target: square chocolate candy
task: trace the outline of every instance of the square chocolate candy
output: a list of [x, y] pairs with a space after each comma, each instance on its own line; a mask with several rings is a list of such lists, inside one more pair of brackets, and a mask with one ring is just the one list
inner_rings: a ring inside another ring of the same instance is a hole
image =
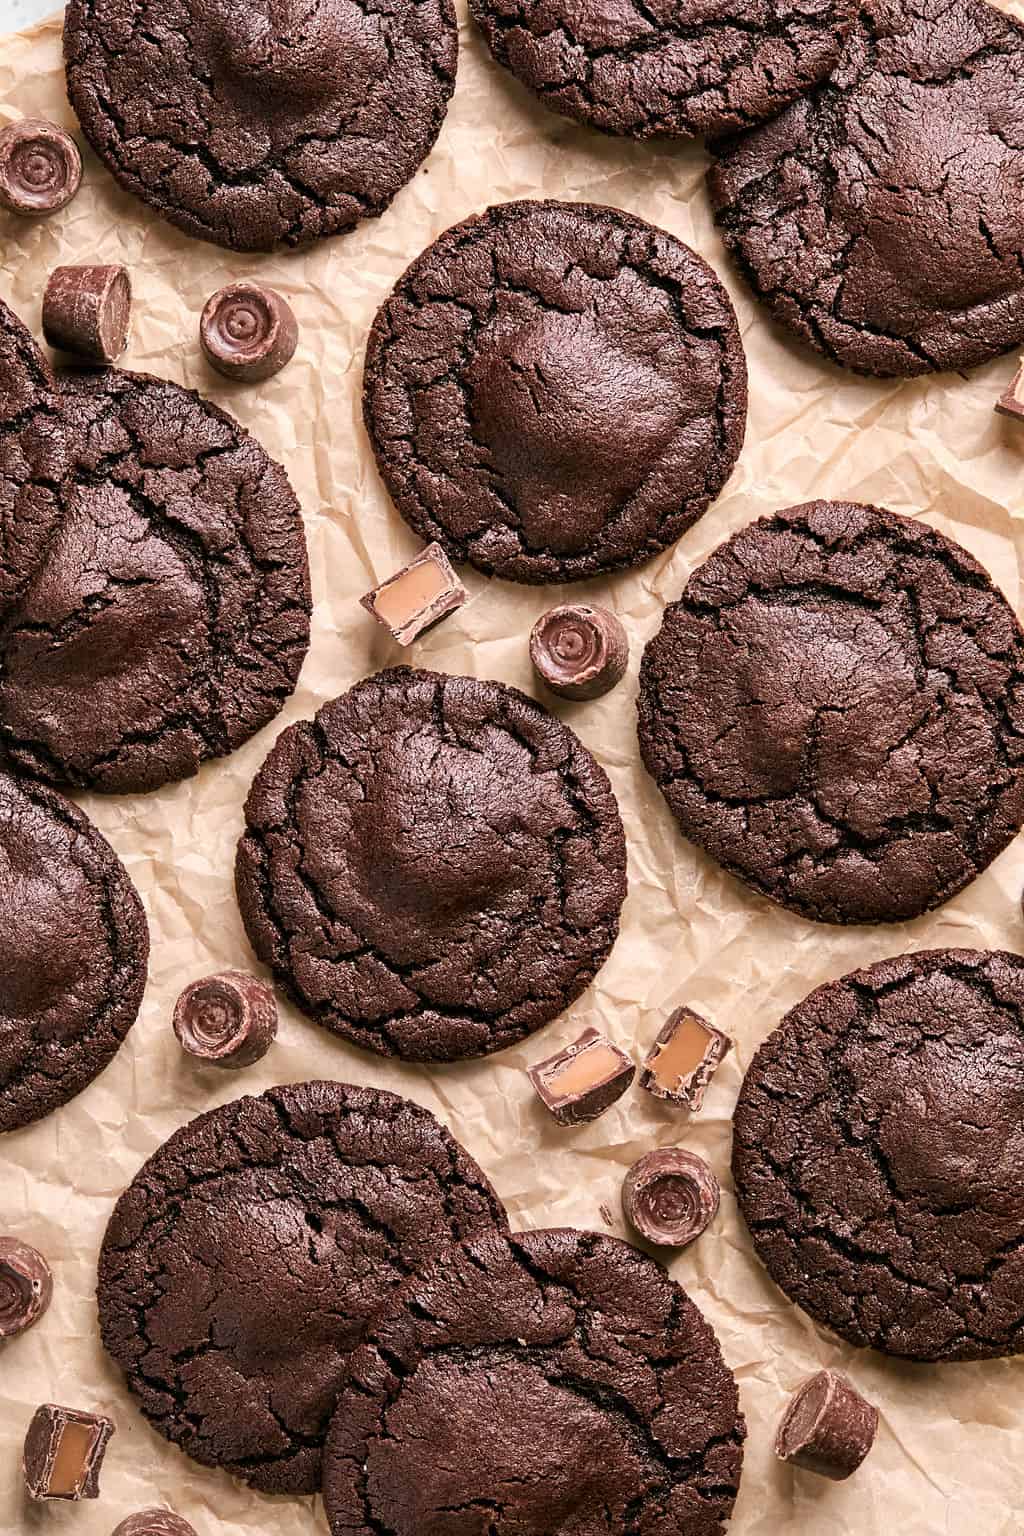
[[465, 603], [467, 594], [440, 544], [432, 543], [408, 565], [361, 599], [362, 605], [387, 629], [398, 644], [407, 646], [425, 631]]
[[65, 1500], [96, 1499], [99, 1494], [99, 1473], [109, 1440], [115, 1431], [114, 1423], [103, 1415], [46, 1404], [37, 1410], [30, 1424], [24, 1445], [23, 1464], [25, 1485], [30, 1497], [36, 1500]]
[[539, 1097], [557, 1121], [565, 1126], [597, 1119], [627, 1090], [633, 1080], [636, 1069], [630, 1057], [598, 1030], [589, 1026], [576, 1040], [561, 1051], [529, 1068], [528, 1074]]
[[731, 1048], [731, 1039], [693, 1011], [684, 1007], [673, 1013], [660, 1032], [645, 1059], [639, 1085], [655, 1096], [695, 1113], [702, 1107], [706, 1090], [719, 1065]]

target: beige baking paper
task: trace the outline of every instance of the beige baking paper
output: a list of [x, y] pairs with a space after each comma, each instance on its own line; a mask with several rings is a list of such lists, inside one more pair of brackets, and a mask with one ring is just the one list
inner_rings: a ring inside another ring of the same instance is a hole
[[[312, 647], [296, 695], [280, 718], [234, 757], [207, 765], [195, 779], [146, 797], [83, 800], [142, 890], [153, 936], [150, 981], [141, 1018], [111, 1068], [69, 1107], [0, 1143], [0, 1226], [39, 1246], [55, 1264], [55, 1303], [39, 1328], [5, 1347], [0, 1358], [0, 1531], [107, 1536], [127, 1513], [157, 1502], [174, 1507], [204, 1536], [326, 1532], [320, 1501], [261, 1498], [223, 1474], [195, 1467], [147, 1427], [98, 1345], [93, 1292], [97, 1248], [114, 1200], [158, 1143], [195, 1114], [244, 1092], [321, 1075], [399, 1090], [435, 1111], [483, 1164], [519, 1226], [571, 1223], [625, 1234], [618, 1203], [624, 1169], [651, 1145], [683, 1142], [709, 1159], [725, 1186], [720, 1219], [671, 1269], [712, 1320], [738, 1382], [750, 1432], [733, 1536], [1009, 1536], [1024, 1529], [1024, 1361], [913, 1368], [837, 1344], [788, 1304], [759, 1268], [738, 1219], [728, 1174], [730, 1114], [746, 1064], [785, 1010], [817, 983], [900, 951], [949, 944], [1022, 948], [1022, 841], [941, 912], [904, 926], [841, 930], [813, 925], [755, 898], [684, 843], [639, 762], [633, 718], [637, 664], [663, 608], [714, 546], [753, 517], [818, 495], [870, 500], [930, 522], [968, 547], [1018, 607], [1024, 540], [1024, 427], [991, 411], [1016, 362], [1007, 358], [971, 374], [900, 383], [862, 381], [826, 366], [773, 329], [734, 277], [708, 215], [700, 147], [644, 146], [603, 138], [548, 114], [492, 63], [466, 23], [456, 97], [435, 153], [383, 218], [307, 254], [248, 259], [188, 239], [146, 213], [88, 156], [83, 193], [60, 216], [40, 224], [0, 218], [0, 293], [38, 334], [44, 275], [62, 261], [126, 262], [135, 281], [135, 335], [125, 363], [198, 388], [229, 409], [286, 465], [305, 510], [315, 601]], [[691, 243], [727, 282], [740, 315], [752, 377], [746, 447], [724, 496], [675, 549], [637, 572], [563, 589], [522, 589], [465, 572], [470, 602], [412, 649], [411, 661], [534, 689], [525, 640], [546, 606], [576, 596], [613, 606], [628, 627], [633, 657], [626, 682], [599, 702], [558, 708], [611, 774], [628, 831], [630, 891], [618, 946], [593, 986], [569, 1013], [521, 1048], [481, 1062], [434, 1070], [388, 1063], [328, 1036], [285, 1005], [279, 1041], [261, 1064], [234, 1076], [198, 1069], [183, 1057], [170, 1030], [171, 1006], [184, 983], [216, 967], [252, 964], [233, 897], [232, 866], [246, 788], [280, 729], [400, 654], [357, 602], [418, 548], [379, 486], [359, 416], [361, 354], [374, 311], [411, 259], [447, 226], [492, 202], [531, 195], [598, 201], [629, 209]], [[685, 1001], [737, 1040], [692, 1125], [635, 1090], [592, 1126], [559, 1129], [538, 1104], [523, 1069], [597, 1023], [639, 1059], [669, 1011]], [[882, 1410], [876, 1450], [851, 1482], [832, 1484], [782, 1467], [771, 1457], [771, 1433], [789, 1392], [818, 1365], [841, 1367]], [[228, 279], [265, 279], [293, 302], [301, 327], [300, 351], [287, 371], [257, 389], [228, 385], [206, 370], [196, 339], [203, 300]], [[20, 1444], [33, 1409], [44, 1399], [110, 1413], [117, 1423], [96, 1504], [30, 1511], [20, 1493]], [[43, 114], [78, 132], [63, 90], [58, 23], [0, 41], [0, 120]]]

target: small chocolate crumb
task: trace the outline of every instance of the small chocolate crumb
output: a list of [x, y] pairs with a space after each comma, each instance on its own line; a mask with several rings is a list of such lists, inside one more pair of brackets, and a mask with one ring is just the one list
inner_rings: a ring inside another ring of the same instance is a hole
[[856, 1471], [872, 1447], [879, 1419], [878, 1410], [861, 1396], [848, 1378], [832, 1370], [821, 1370], [804, 1382], [792, 1398], [776, 1434], [775, 1453], [780, 1459], [833, 1480], [843, 1480]]
[[76, 142], [57, 125], [43, 119], [24, 119], [6, 127], [0, 134], [0, 205], [8, 211], [26, 217], [43, 217], [62, 210], [77, 195], [82, 179], [82, 158]]
[[602, 1219], [607, 1227], [614, 1228], [614, 1219], [610, 1208], [607, 1203], [601, 1202], [598, 1209]]
[[646, 1056], [639, 1081], [641, 1087], [655, 1096], [696, 1113], [701, 1109], [707, 1088], [718, 1067], [731, 1048], [731, 1039], [693, 1011], [683, 1006], [671, 1015]]
[[598, 1030], [589, 1026], [575, 1041], [556, 1054], [528, 1068], [528, 1075], [540, 1099], [560, 1124], [569, 1125], [596, 1119], [620, 1098], [633, 1081], [636, 1069], [630, 1057]]
[[211, 366], [227, 378], [252, 383], [265, 381], [280, 372], [291, 360], [297, 348], [298, 327], [295, 315], [287, 301], [274, 290], [255, 282], [240, 281], [225, 286], [208, 300], [200, 320], [200, 338], [205, 355]]
[[408, 565], [362, 598], [361, 603], [390, 633], [398, 644], [405, 646], [466, 602], [467, 593], [439, 543], [432, 543]]
[[533, 627], [529, 643], [531, 661], [538, 676], [557, 695], [573, 700], [594, 699], [608, 692], [622, 679], [627, 668], [629, 652], [627, 635], [619, 619], [610, 611], [594, 605], [573, 604], [555, 607], [543, 614]]
[[53, 271], [46, 288], [43, 304], [43, 328], [46, 339], [51, 346], [98, 364], [112, 364], [123, 354], [128, 344], [131, 316], [132, 292], [129, 274], [124, 266], [62, 266]]
[[701, 1235], [719, 1211], [720, 1187], [715, 1174], [700, 1156], [680, 1149], [657, 1149], [640, 1158], [628, 1172], [622, 1188], [622, 1208], [627, 1222], [645, 1239], [660, 1246], [685, 1247]]
[[194, 1528], [188, 1521], [168, 1510], [159, 1508], [150, 1508], [129, 1516], [116, 1527], [113, 1536], [197, 1536]]
[[50, 1305], [53, 1289], [52, 1275], [46, 1260], [36, 1249], [12, 1237], [0, 1236], [0, 1339], [10, 1338], [25, 1332], [38, 1322]]
[[997, 413], [1016, 419], [1024, 419], [1024, 359], [1022, 359], [1012, 382], [999, 398], [994, 408]]
[[99, 1494], [99, 1473], [109, 1440], [115, 1431], [114, 1422], [102, 1415], [46, 1404], [36, 1411], [26, 1435], [23, 1457], [23, 1471], [26, 1490], [33, 1500], [65, 1500], [96, 1499]]
[[194, 981], [181, 993], [174, 1010], [173, 1027], [180, 1044], [192, 1056], [218, 1068], [235, 1069], [251, 1065], [266, 1054], [277, 1033], [278, 1019], [276, 999], [271, 985], [246, 972], [230, 970]]

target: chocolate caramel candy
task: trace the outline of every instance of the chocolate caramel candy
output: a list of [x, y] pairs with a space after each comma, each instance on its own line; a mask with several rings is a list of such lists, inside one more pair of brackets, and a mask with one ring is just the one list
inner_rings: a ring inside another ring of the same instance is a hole
[[298, 340], [298, 325], [291, 307], [279, 293], [256, 282], [240, 281], [225, 286], [207, 301], [200, 320], [200, 337], [203, 350], [210, 365], [227, 378], [252, 383], [264, 381], [280, 372], [294, 356]]
[[439, 543], [432, 543], [408, 565], [362, 598], [361, 603], [390, 633], [398, 644], [405, 646], [466, 602], [467, 593]]
[[645, 1239], [660, 1246], [685, 1247], [700, 1236], [718, 1212], [720, 1201], [720, 1186], [715, 1174], [700, 1156], [680, 1149], [654, 1149], [631, 1167], [623, 1184], [622, 1207], [627, 1222]]
[[555, 607], [543, 614], [532, 629], [529, 645], [531, 661], [537, 674], [554, 693], [571, 700], [593, 699], [607, 693], [623, 678], [628, 664], [629, 651], [626, 633], [619, 619], [608, 610], [594, 605], [573, 604]]
[[109, 1440], [115, 1431], [113, 1422], [102, 1415], [46, 1404], [37, 1410], [30, 1424], [24, 1445], [23, 1466], [25, 1486], [30, 1497], [35, 1500], [65, 1500], [96, 1499], [99, 1494], [99, 1473]]
[[76, 142], [57, 125], [41, 119], [25, 119], [7, 126], [0, 134], [0, 205], [8, 211], [26, 217], [43, 217], [59, 211], [70, 203], [80, 188], [82, 177], [82, 158]]
[[561, 1125], [575, 1124], [596, 1119], [620, 1098], [633, 1081], [636, 1068], [628, 1055], [595, 1028], [589, 1026], [576, 1040], [561, 1051], [529, 1068], [528, 1074], [540, 1099]]
[[195, 1529], [189, 1522], [172, 1512], [161, 1508], [150, 1508], [129, 1516], [116, 1527], [113, 1536], [196, 1536]]
[[97, 364], [114, 363], [127, 349], [131, 318], [132, 292], [129, 274], [123, 266], [66, 266], [57, 268], [50, 277], [44, 296], [42, 316], [44, 335], [51, 346]]
[[833, 1480], [843, 1480], [856, 1471], [872, 1447], [879, 1419], [878, 1410], [860, 1395], [847, 1377], [826, 1368], [809, 1377], [793, 1396], [778, 1429], [775, 1442], [775, 1453], [780, 1459]]
[[251, 1065], [263, 1057], [276, 1037], [278, 1022], [276, 998], [272, 986], [247, 972], [229, 970], [194, 981], [179, 996], [173, 1015], [173, 1029], [183, 1049], [201, 1061], [220, 1068], [235, 1069]]
[[1016, 419], [1024, 419], [1024, 358], [1021, 362], [1011, 383], [999, 398], [994, 408], [997, 413]]
[[12, 1237], [0, 1236], [0, 1339], [10, 1338], [29, 1330], [45, 1313], [52, 1299], [53, 1283], [51, 1271], [44, 1257], [34, 1248]]
[[640, 1078], [640, 1086], [655, 1096], [696, 1113], [702, 1106], [706, 1090], [719, 1065], [731, 1048], [730, 1038], [685, 1006], [673, 1013], [657, 1037], [645, 1059]]

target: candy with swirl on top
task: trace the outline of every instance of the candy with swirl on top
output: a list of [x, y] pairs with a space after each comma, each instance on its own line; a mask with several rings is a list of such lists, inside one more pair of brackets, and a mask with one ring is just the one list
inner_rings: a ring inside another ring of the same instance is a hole
[[82, 158], [76, 142], [61, 128], [45, 120], [27, 118], [9, 125], [0, 134], [0, 205], [8, 211], [26, 217], [44, 217], [59, 211], [69, 204], [80, 188], [82, 177]]
[[66, 351], [94, 364], [113, 364], [127, 348], [131, 323], [132, 290], [128, 269], [118, 265], [62, 266], [54, 270], [45, 289], [42, 316], [44, 334], [51, 347]]
[[50, 1305], [53, 1288], [52, 1274], [44, 1257], [34, 1248], [12, 1237], [0, 1236], [0, 1339], [11, 1338], [26, 1331], [39, 1321]]
[[171, 1511], [161, 1508], [150, 1508], [130, 1515], [116, 1527], [113, 1536], [197, 1536], [194, 1527], [187, 1521]]
[[823, 1369], [804, 1382], [791, 1399], [776, 1436], [775, 1453], [780, 1459], [833, 1480], [844, 1480], [858, 1468], [872, 1447], [879, 1422], [878, 1410], [863, 1398], [847, 1377], [833, 1370]]
[[264, 1056], [275, 1038], [278, 1024], [276, 999], [271, 985], [246, 972], [230, 970], [193, 981], [179, 996], [173, 1015], [173, 1027], [179, 1042], [185, 1051], [207, 1064], [227, 1069], [235, 1069], [253, 1064]]
[[297, 350], [298, 326], [294, 313], [285, 299], [275, 291], [256, 282], [239, 281], [222, 288], [207, 301], [200, 322], [201, 345], [211, 366], [227, 378], [252, 383], [267, 380], [286, 366]]
[[632, 1166], [623, 1184], [622, 1205], [626, 1220], [647, 1241], [660, 1246], [685, 1247], [700, 1236], [717, 1214], [720, 1201], [720, 1186], [714, 1173], [698, 1155], [680, 1149], [670, 1148], [651, 1151]]
[[531, 661], [537, 674], [554, 693], [571, 700], [594, 699], [608, 692], [623, 678], [628, 664], [629, 649], [626, 633], [619, 619], [608, 610], [594, 605], [572, 604], [549, 609], [534, 625], [529, 641]]

